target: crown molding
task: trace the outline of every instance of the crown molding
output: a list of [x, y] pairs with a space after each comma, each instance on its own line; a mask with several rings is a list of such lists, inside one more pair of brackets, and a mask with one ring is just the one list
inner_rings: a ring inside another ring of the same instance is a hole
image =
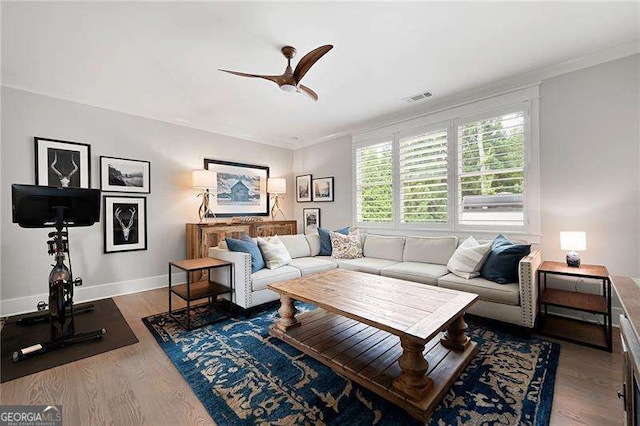
[[425, 116], [433, 113], [518, 90], [537, 85], [548, 79], [640, 53], [640, 39], [636, 39], [593, 52], [571, 60], [547, 66], [528, 72], [504, 79], [495, 81], [484, 86], [460, 92], [438, 99], [428, 100], [421, 104], [401, 111], [384, 115], [332, 132], [330, 135], [309, 140], [296, 144], [295, 150], [338, 138], [368, 131]]
[[113, 108], [92, 102], [77, 99], [76, 97], [54, 90], [39, 87], [14, 81], [12, 81], [10, 77], [0, 76], [1, 83], [0, 87], [12, 89], [60, 100], [62, 100], [82, 105], [142, 118], [169, 124], [175, 126], [201, 131], [215, 135], [219, 135], [255, 143], [263, 144], [291, 150], [295, 148], [291, 142], [268, 140], [251, 138], [245, 135], [240, 136], [229, 133], [221, 132], [195, 125], [180, 122], [167, 118], [162, 118], [150, 116], [140, 113], [136, 113]]

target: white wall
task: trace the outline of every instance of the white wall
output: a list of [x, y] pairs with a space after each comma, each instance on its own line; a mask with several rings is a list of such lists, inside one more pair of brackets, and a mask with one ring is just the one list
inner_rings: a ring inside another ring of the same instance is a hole
[[605, 264], [613, 274], [639, 276], [640, 226], [638, 219], [640, 200], [640, 134], [639, 130], [640, 114], [639, 97], [640, 55], [635, 55], [543, 81], [541, 89], [541, 173], [543, 250], [546, 259], [563, 259], [564, 253], [560, 251], [559, 234], [560, 230], [584, 230], [587, 234], [587, 251], [581, 255], [584, 263]]
[[[84, 286], [78, 289], [78, 300], [84, 300], [167, 284], [167, 261], [185, 257], [185, 223], [198, 221], [197, 211], [199, 204], [196, 191], [190, 188], [191, 169], [202, 168], [204, 157], [270, 166], [271, 177], [286, 177], [292, 194], [292, 151], [285, 149], [206, 132], [3, 87], [1, 94], [1, 191], [1, 256], [0, 295], [2, 315], [34, 309], [36, 301], [45, 299], [51, 259], [47, 254], [47, 229], [23, 229], [11, 223], [10, 183], [34, 184], [34, 136], [82, 142], [91, 144], [92, 170], [92, 187], [99, 188], [99, 156], [103, 155], [147, 160], [151, 161], [151, 194], [147, 196], [148, 220], [148, 251], [103, 254], [103, 222], [90, 227], [69, 230], [74, 273], [84, 279]], [[292, 196], [287, 196], [282, 207], [287, 218], [292, 218]]]
[[[542, 251], [545, 259], [562, 261], [564, 256], [559, 247], [559, 230], [583, 230], [587, 232], [588, 251], [582, 255], [584, 263], [606, 264], [612, 274], [640, 276], [640, 137], [638, 128], [640, 119], [639, 95], [640, 55], [635, 55], [545, 80], [541, 83], [540, 115]], [[336, 179], [336, 194], [349, 194], [349, 198], [337, 197], [335, 203], [317, 204], [321, 209], [323, 227], [336, 228], [353, 223], [350, 138], [342, 138], [296, 150], [294, 154], [295, 175], [306, 173], [341, 176], [346, 178]], [[294, 216], [299, 219], [306, 204], [295, 204]]]
[[352, 165], [352, 138], [348, 136], [328, 141], [324, 143], [313, 145], [294, 152], [294, 176], [306, 174], [312, 174], [314, 178], [334, 176], [334, 202], [319, 202], [295, 203], [294, 216], [298, 223], [299, 232], [304, 232], [303, 221], [303, 208], [319, 207], [321, 211], [321, 226], [330, 229], [337, 229], [352, 224], [352, 201], [353, 197], [352, 178], [353, 174]]

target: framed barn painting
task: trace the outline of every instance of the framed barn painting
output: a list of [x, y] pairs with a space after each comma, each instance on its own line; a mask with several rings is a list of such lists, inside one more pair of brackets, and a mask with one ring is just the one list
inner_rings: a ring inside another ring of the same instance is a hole
[[77, 188], [83, 188], [87, 189], [91, 187], [91, 164], [90, 145], [88, 144], [44, 138], [34, 137], [35, 151], [35, 166], [36, 184], [41, 186]]
[[269, 176], [269, 167], [263, 166], [208, 159], [204, 159], [204, 168], [216, 172], [216, 187], [210, 204], [210, 208], [216, 216], [222, 217], [245, 216], [269, 216], [269, 199], [267, 191], [267, 180]]
[[150, 162], [138, 160], [101, 156], [100, 163], [101, 191], [105, 192], [150, 193]]
[[300, 203], [303, 202], [311, 202], [312, 200], [311, 184], [312, 180], [312, 174], [296, 176], [296, 201]]
[[313, 179], [312, 183], [313, 193], [313, 202], [330, 202], [334, 201], [334, 177], [325, 177], [323, 178]]
[[147, 218], [146, 197], [118, 196], [104, 196], [104, 226], [104, 253], [111, 253], [142, 250], [147, 250]]

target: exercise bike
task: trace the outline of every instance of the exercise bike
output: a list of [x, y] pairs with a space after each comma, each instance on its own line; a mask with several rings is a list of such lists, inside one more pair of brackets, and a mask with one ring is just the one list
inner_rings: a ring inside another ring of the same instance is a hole
[[[42, 342], [14, 351], [12, 358], [15, 362], [31, 356], [48, 352], [69, 345], [89, 340], [100, 339], [107, 333], [105, 328], [83, 333], [76, 333], [75, 322], [75, 313], [88, 312], [94, 308], [93, 304], [84, 305], [79, 309], [73, 306], [74, 287], [81, 286], [83, 282], [81, 278], [73, 278], [70, 256], [68, 268], [65, 263], [69, 250], [68, 226], [91, 226], [99, 219], [100, 191], [88, 189], [54, 188], [25, 185], [12, 185], [13, 209], [13, 222], [25, 228], [45, 227], [54, 226], [56, 230], [48, 234], [48, 253], [54, 256], [55, 262], [49, 276], [48, 284], [49, 290], [49, 303], [40, 302], [37, 306], [38, 313], [25, 316], [18, 321], [18, 325], [28, 325], [48, 319], [50, 324], [50, 341]], [[48, 312], [42, 312], [49, 306]]]

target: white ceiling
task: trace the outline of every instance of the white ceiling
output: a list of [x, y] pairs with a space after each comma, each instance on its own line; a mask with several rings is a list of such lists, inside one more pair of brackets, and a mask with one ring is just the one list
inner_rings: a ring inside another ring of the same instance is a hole
[[[639, 3], [385, 3], [288, 3], [73, 3], [2, 3], [2, 84], [12, 87], [251, 140], [293, 147], [325, 138], [366, 121], [411, 108], [402, 98], [430, 89], [434, 100], [639, 38]], [[278, 49], [287, 43], [298, 48], [298, 57], [321, 44], [332, 44], [336, 47], [315, 65], [302, 82], [320, 94], [317, 104], [304, 96], [284, 94], [272, 82], [236, 77], [216, 71], [219, 67], [253, 73], [281, 74], [286, 64]]]

